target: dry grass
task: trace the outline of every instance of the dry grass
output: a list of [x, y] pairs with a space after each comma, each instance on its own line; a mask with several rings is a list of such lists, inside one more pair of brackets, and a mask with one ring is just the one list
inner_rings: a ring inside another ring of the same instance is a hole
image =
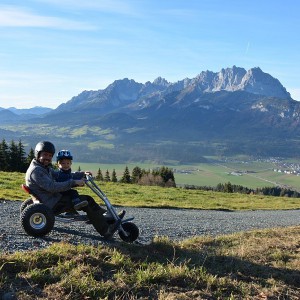
[[300, 291], [300, 226], [286, 228], [279, 228], [271, 230], [261, 230], [216, 237], [198, 237], [176, 243], [162, 237], [155, 239], [150, 245], [133, 245], [121, 243], [115, 243], [111, 246], [76, 246], [60, 243], [39, 251], [0, 255], [0, 296], [10, 291], [18, 299], [154, 299], [162, 300], [189, 299], [299, 299]]

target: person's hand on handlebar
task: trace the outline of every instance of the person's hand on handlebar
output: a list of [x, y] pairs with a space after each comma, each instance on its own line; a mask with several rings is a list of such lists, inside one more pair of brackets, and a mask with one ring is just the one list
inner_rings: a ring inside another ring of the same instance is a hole
[[93, 179], [92, 172], [89, 171], [85, 171], [85, 178], [86, 180], [90, 180], [92, 177]]

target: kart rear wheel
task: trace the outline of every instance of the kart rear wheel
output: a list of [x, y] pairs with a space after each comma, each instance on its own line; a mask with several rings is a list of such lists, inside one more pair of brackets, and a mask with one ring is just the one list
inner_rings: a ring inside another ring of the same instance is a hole
[[48, 207], [41, 203], [35, 203], [28, 206], [21, 212], [21, 224], [24, 230], [27, 234], [32, 236], [37, 237], [43, 236], [47, 234], [52, 230], [54, 226], [55, 218], [54, 213]]
[[27, 199], [21, 203], [20, 209], [20, 213], [22, 213], [23, 210], [28, 206], [33, 204], [34, 203], [32, 199], [30, 198], [28, 199]]
[[125, 234], [121, 231], [119, 231], [119, 235], [122, 240], [126, 242], [131, 243], [135, 241], [138, 238], [139, 234], [139, 230], [137, 226], [134, 223], [130, 222], [125, 222], [127, 223], [123, 223], [121, 226], [125, 232], [127, 234]]

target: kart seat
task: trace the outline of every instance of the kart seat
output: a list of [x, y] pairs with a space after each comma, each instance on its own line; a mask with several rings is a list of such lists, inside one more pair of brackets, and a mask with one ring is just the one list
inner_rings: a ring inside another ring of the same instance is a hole
[[31, 190], [27, 185], [23, 184], [21, 186], [22, 190], [31, 195], [36, 199], [36, 201], [40, 202], [42, 201], [38, 200], [38, 198]]
[[[21, 189], [27, 193], [32, 196], [34, 202], [37, 202], [42, 203], [41, 199], [40, 201], [39, 199], [26, 184], [21, 184]], [[66, 206], [59, 206], [57, 207], [54, 212], [56, 216], [57, 215], [60, 214], [64, 212], [74, 212], [74, 209], [64, 207]]]
[[29, 194], [31, 194], [30, 188], [26, 185], [24, 184], [21, 185], [22, 190]]

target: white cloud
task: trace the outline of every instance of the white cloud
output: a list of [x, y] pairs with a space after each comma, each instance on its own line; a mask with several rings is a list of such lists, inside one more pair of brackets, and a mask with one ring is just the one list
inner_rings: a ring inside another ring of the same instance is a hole
[[135, 7], [131, 5], [127, 2], [122, 0], [111, 0], [107, 1], [95, 0], [87, 0], [83, 1], [73, 0], [63, 0], [65, 1], [57, 0], [40, 0], [39, 2], [47, 3], [47, 4], [55, 6], [62, 8], [68, 8], [68, 10], [88, 10], [99, 11], [118, 14], [127, 15], [138, 15], [138, 14], [135, 8], [139, 2], [135, 2]]
[[12, 6], [7, 6], [0, 6], [0, 16], [1, 14], [0, 23], [0, 27], [29, 27], [48, 28], [70, 30], [90, 30], [97, 29], [93, 26], [83, 22], [79, 22], [62, 18], [45, 16], [35, 14], [32, 12], [23, 8]]

